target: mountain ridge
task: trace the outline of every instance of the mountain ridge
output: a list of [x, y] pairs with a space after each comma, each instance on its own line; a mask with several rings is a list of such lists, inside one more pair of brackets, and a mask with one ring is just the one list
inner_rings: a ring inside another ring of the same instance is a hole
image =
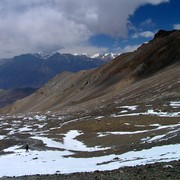
[[86, 56], [74, 56], [70, 54], [65, 54], [55, 53], [53, 54], [46, 55], [34, 54], [24, 54], [17, 56], [13, 57], [15, 58], [5, 60], [1, 60], [0, 69], [0, 88], [3, 89], [27, 88], [38, 88], [40, 87], [57, 74], [64, 71], [77, 72], [80, 70], [89, 69], [97, 67], [105, 63], [101, 60], [96, 58], [94, 59], [91, 58]]
[[[50, 110], [56, 111], [64, 109], [83, 109], [88, 111], [94, 107], [101, 106], [107, 106], [107, 104], [103, 105], [105, 101], [111, 104], [108, 99], [116, 97], [120, 98], [124, 103], [123, 97], [119, 95], [124, 93], [128, 96], [124, 98], [131, 102], [131, 96], [137, 94], [136, 91], [143, 94], [138, 96], [145, 98], [145, 100], [150, 100], [149, 94], [147, 97], [145, 95], [148, 90], [147, 85], [149, 83], [149, 89], [154, 89], [150, 91], [153, 96], [158, 96], [154, 99], [157, 100], [159, 96], [161, 96], [160, 92], [154, 95], [154, 91], [158, 91], [158, 86], [154, 86], [153, 81], [155, 81], [161, 86], [168, 89], [170, 86], [178, 88], [177, 87], [179, 81], [177, 76], [179, 67], [180, 51], [180, 31], [176, 31], [163, 37], [156, 37], [148, 43], [143, 45], [133, 52], [123, 54], [106, 64], [105, 64], [98, 68], [87, 71], [81, 71], [77, 73], [63, 74], [57, 76], [45, 85], [35, 93], [10, 107], [6, 109], [9, 112], [45, 111]], [[172, 83], [170, 79], [167, 83], [165, 80], [169, 78], [165, 74], [171, 75], [177, 81], [177, 85]], [[168, 90], [171, 92], [167, 92], [163, 97], [168, 96], [168, 93], [172, 93], [172, 89]], [[130, 94], [126, 93], [126, 91], [130, 93], [132, 88], [136, 89]], [[167, 88], [164, 84], [169, 84]], [[165, 78], [161, 80], [161, 76]], [[143, 92], [142, 88], [146, 89]], [[163, 81], [159, 82], [159, 80]]]

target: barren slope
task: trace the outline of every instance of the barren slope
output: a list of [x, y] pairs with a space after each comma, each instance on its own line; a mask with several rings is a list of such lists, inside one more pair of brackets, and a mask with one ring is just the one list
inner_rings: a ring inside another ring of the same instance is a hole
[[11, 104], [17, 100], [17, 99], [21, 99], [33, 93], [33, 91], [34, 93], [36, 89], [30, 88], [21, 88], [17, 89], [11, 89], [7, 90], [9, 89], [3, 90], [5, 89], [0, 89], [0, 108], [3, 107], [7, 106], [7, 105]]
[[[85, 105], [89, 108], [88, 103], [96, 105], [100, 102], [101, 99], [105, 100], [111, 97], [119, 95], [126, 93], [126, 97], [128, 92], [143, 94], [140, 96], [148, 96], [147, 92], [147, 88], [152, 88], [155, 86], [152, 81], [164, 82], [165, 89], [170, 87], [163, 81], [166, 80], [173, 83], [172, 79], [177, 79], [179, 74], [180, 46], [180, 31], [173, 31], [169, 32], [163, 31], [159, 31], [153, 40], [148, 43], [143, 45], [134, 52], [121, 55], [105, 65], [99, 68], [87, 71], [81, 71], [78, 73], [64, 73], [57, 76], [34, 94], [24, 99], [5, 109], [5, 112], [9, 112], [13, 113], [18, 112], [57, 110], [61, 110], [67, 107], [77, 108], [78, 104]], [[152, 89], [152, 93], [158, 94], [156, 96], [161, 95], [154, 89]], [[161, 70], [160, 74], [158, 76], [159, 70]], [[171, 74], [169, 76], [166, 78], [167, 74]], [[165, 69], [164, 68], [169, 66], [169, 68]]]

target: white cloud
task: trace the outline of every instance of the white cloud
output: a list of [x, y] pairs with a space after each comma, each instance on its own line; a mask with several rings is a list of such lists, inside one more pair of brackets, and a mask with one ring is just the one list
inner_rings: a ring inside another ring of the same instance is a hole
[[127, 35], [129, 20], [129, 16], [133, 15], [137, 8], [147, 3], [155, 5], [169, 1], [167, 0], [112, 0], [114, 1], [106, 0], [27, 0], [18, 0], [14, 1], [10, 0], [1, 0], [0, 3], [0, 57], [4, 57], [11, 56], [22, 53], [40, 51], [55, 51], [59, 49], [67, 49], [71, 47], [80, 46], [88, 41], [91, 36], [95, 34], [104, 34], [116, 37], [126, 37]]
[[151, 4], [156, 5], [157, 5], [161, 3], [166, 3], [170, 1], [171, 0], [145, 0], [143, 1]]
[[115, 55], [116, 54], [120, 54], [128, 52], [132, 52], [136, 50], [138, 50], [136, 49], [140, 47], [140, 44], [135, 44], [137, 45], [128, 45], [123, 48], [119, 47], [115, 49], [114, 50]]
[[173, 28], [179, 30], [180, 28], [180, 24], [175, 24], [174, 23]]
[[137, 48], [141, 45], [127, 45], [123, 50], [122, 52], [132, 52], [136, 50], [137, 50]]
[[150, 31], [145, 31], [143, 32], [136, 33], [131, 37], [133, 38], [137, 38], [141, 37], [148, 38], [153, 38], [154, 37], [154, 33]]
[[151, 18], [149, 18], [144, 21], [140, 23], [140, 27], [143, 28], [150, 28], [155, 26], [155, 25]]

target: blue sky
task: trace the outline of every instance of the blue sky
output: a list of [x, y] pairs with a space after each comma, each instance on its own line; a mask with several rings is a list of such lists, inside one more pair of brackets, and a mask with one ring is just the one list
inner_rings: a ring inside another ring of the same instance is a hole
[[18, 0], [14, 1], [10, 0], [0, 0], [0, 58], [10, 57], [24, 53], [48, 52], [48, 53], [57, 51], [61, 53], [76, 53], [81, 54], [85, 53], [90, 54], [112, 52], [120, 54], [121, 53], [134, 50], [141, 44], [150, 40], [159, 29], [171, 30], [175, 28], [180, 29], [180, 0], [27, 0]]
[[[135, 50], [133, 49], [145, 42], [147, 42], [152, 39], [154, 35], [157, 31], [161, 29], [165, 30], [180, 29], [180, 1], [178, 0], [171, 0], [171, 1], [157, 5], [156, 6], [151, 4], [144, 5], [140, 7], [136, 10], [134, 14], [129, 17], [130, 24], [129, 26], [128, 33], [127, 37], [113, 37], [105, 35], [96, 35], [90, 38], [90, 42], [94, 45], [96, 45], [100, 47], [104, 47], [103, 46], [107, 47], [109, 51], [113, 52], [118, 53], [118, 49], [121, 53], [121, 51]], [[148, 34], [149, 31], [149, 36]]]

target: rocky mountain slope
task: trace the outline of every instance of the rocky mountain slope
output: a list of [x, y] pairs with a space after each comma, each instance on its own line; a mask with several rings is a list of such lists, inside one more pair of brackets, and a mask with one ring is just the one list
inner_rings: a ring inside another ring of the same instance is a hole
[[154, 39], [148, 43], [144, 44], [135, 51], [131, 53], [126, 53], [119, 56], [110, 62], [104, 65], [99, 68], [86, 71], [81, 71], [77, 73], [64, 73], [57, 76], [32, 95], [14, 104], [6, 109], [7, 112], [45, 111], [50, 110], [58, 111], [64, 109], [70, 109], [73, 111], [80, 109], [86, 109], [90, 110], [100, 106], [106, 107], [112, 105], [111, 102], [115, 98], [123, 103], [127, 102], [131, 103], [135, 102], [138, 103], [158, 100], [159, 99], [165, 100], [170, 96], [173, 98], [179, 97], [179, 75], [180, 53], [180, 31], [172, 31], [168, 32], [160, 30], [156, 35]]
[[14, 102], [18, 99], [21, 99], [33, 93], [36, 89], [30, 88], [24, 88], [20, 89], [10, 89], [6, 90], [0, 89], [0, 108], [13, 103]]
[[38, 88], [40, 87], [49, 80], [55, 76], [55, 75], [64, 71], [77, 72], [80, 70], [89, 69], [97, 67], [103, 64], [104, 63], [101, 59], [86, 57], [88, 56], [80, 55], [76, 56], [69, 54], [63, 54], [56, 53], [52, 54], [26, 54], [17, 56], [11, 59], [2, 59], [0, 62], [0, 88], [2, 89], [29, 88]]

